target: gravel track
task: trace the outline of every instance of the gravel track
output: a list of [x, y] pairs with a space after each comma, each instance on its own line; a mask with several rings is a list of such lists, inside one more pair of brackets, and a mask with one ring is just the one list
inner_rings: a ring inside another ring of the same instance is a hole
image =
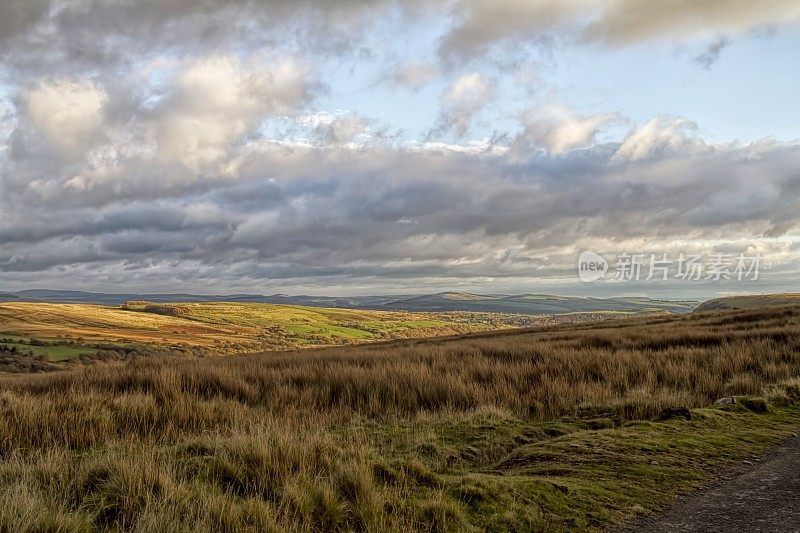
[[712, 486], [700, 492], [680, 497], [670, 510], [660, 515], [637, 520], [624, 530], [631, 532], [747, 532], [800, 532], [800, 438], [796, 435], [789, 440], [759, 456], [753, 457], [724, 472]]

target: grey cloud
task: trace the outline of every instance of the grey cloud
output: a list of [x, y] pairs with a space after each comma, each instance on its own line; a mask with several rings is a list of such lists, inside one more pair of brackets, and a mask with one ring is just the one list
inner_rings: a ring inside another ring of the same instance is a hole
[[447, 59], [455, 58], [463, 60], [483, 54], [494, 44], [512, 38], [539, 40], [548, 40], [548, 34], [566, 24], [571, 24], [586, 13], [585, 9], [596, 2], [573, 0], [561, 2], [554, 0], [537, 0], [530, 2], [509, 2], [502, 0], [458, 0], [453, 6], [454, 27], [443, 37], [440, 47], [440, 54]]
[[0, 41], [7, 41], [24, 34], [35, 24], [46, 16], [50, 10], [51, 4], [51, 0], [10, 0], [0, 5]]
[[708, 46], [705, 51], [694, 58], [695, 64], [707, 70], [711, 68], [718, 61], [722, 51], [726, 47], [732, 42], [727, 36], [717, 36]]
[[246, 43], [256, 48], [283, 42], [295, 47], [312, 48], [319, 53], [328, 54], [350, 49], [371, 20], [384, 16], [396, 3], [383, 0], [317, 2], [310, 0], [261, 0], [257, 2], [238, 0], [222, 2], [207, 0], [142, 0], [134, 2], [114, 2], [106, 0], [80, 0], [73, 2], [60, 2], [56, 0], [12, 0], [0, 3], [0, 55], [6, 64], [20, 71], [72, 72], [76, 69], [90, 70], [102, 65], [117, 65], [149, 58], [153, 52], [170, 51], [179, 55], [203, 53], [210, 51], [232, 51], [232, 45]]
[[[523, 117], [519, 134], [500, 135], [487, 146], [403, 145], [374, 119], [349, 112], [311, 115], [317, 121], [297, 127], [313, 109], [323, 87], [313, 67], [294, 53], [296, 41], [273, 43], [308, 22], [298, 40], [334, 51], [360, 37], [366, 19], [399, 7], [391, 2], [142, 2], [5, 2], [0, 5], [0, 55], [17, 90], [10, 114], [0, 106], [0, 280], [5, 285], [80, 285], [174, 290], [175, 285], [251, 291], [285, 283], [287, 291], [311, 287], [379, 286], [419, 291], [421, 287], [476, 284], [490, 278], [517, 285], [569, 275], [579, 245], [610, 252], [638, 240], [669, 247], [691, 239], [700, 250], [752, 242], [784, 260], [795, 256], [774, 243], [800, 224], [800, 146], [769, 141], [747, 145], [706, 143], [692, 121], [658, 116], [615, 141], [598, 140], [604, 127], [620, 119], [616, 114], [543, 113]], [[628, 6], [635, 25], [627, 28], [621, 8], [627, 2], [465, 2], [452, 2], [454, 27], [442, 42], [443, 57], [468, 59], [507, 38], [542, 39], [554, 28], [573, 28], [586, 39], [614, 46], [646, 38], [695, 36], [709, 30], [744, 31], [749, 7], [736, 2], [709, 1], [715, 21], [682, 30], [680, 13], [645, 13], [640, 4]], [[482, 74], [462, 73], [442, 94], [438, 130], [466, 135], [494, 95], [492, 80]], [[759, 23], [795, 20], [786, 2], [767, 1]], [[395, 81], [415, 88], [433, 71], [425, 69], [398, 71]], [[300, 128], [288, 135], [265, 134], [278, 123]], [[256, 53], [232, 53], [233, 43]], [[159, 74], [137, 73], [152, 66]]]
[[764, 27], [800, 23], [800, 8], [795, 0], [769, 0], [762, 2], [753, 2], [746, 0], [682, 0], [666, 2], [644, 2], [640, 0], [536, 0], [528, 2], [508, 2], [501, 0], [460, 0], [453, 4], [454, 27], [441, 40], [440, 55], [447, 60], [466, 60], [486, 53], [493, 45], [512, 39], [551, 44], [557, 34], [573, 42], [599, 43], [609, 46], [622, 46], [654, 39], [665, 39], [678, 42], [723, 33], [730, 34], [754, 31]]
[[155, 104], [146, 103], [133, 86], [135, 82], [106, 85], [80, 78], [70, 79], [52, 78], [29, 85], [17, 99], [17, 110], [8, 145], [1, 160], [0, 190], [7, 199], [13, 196], [29, 204], [95, 207], [136, 198], [154, 200], [212, 187], [235, 170], [226, 167], [241, 148], [247, 144], [263, 120], [278, 115], [292, 115], [307, 105], [314, 96], [317, 83], [304, 64], [290, 57], [278, 57], [266, 64], [228, 56], [217, 56], [183, 62], [165, 86], [165, 96]]
[[[61, 74], [78, 70], [92, 72], [101, 66], [141, 63], [165, 51], [178, 56], [236, 51], [243, 44], [252, 49], [281, 45], [294, 50], [326, 55], [357, 49], [361, 53], [370, 53], [364, 36], [384, 20], [450, 12], [452, 24], [441, 40], [440, 56], [446, 60], [466, 60], [484, 54], [494, 45], [510, 39], [531, 43], [552, 43], [560, 33], [569, 40], [621, 46], [656, 38], [678, 41], [707, 38], [720, 33], [735, 34], [800, 22], [800, 9], [794, 0], [720, 0], [661, 2], [642, 2], [638, 0], [535, 0], [517, 3], [503, 0], [467, 0], [423, 2], [416, 0], [352, 0], [329, 2], [278, 0], [234, 0], [225, 2], [188, 0], [117, 2], [106, 0], [80, 0], [68, 3], [51, 0], [11, 0], [0, 3], [0, 58], [20, 76], [23, 72]], [[416, 88], [435, 72], [423, 63], [402, 66], [393, 78], [397, 82]]]
[[[179, 198], [154, 200], [136, 199], [106, 205], [100, 212], [90, 206], [52, 207], [40, 212], [30, 203], [14, 225], [3, 228], [0, 268], [6, 278], [20, 279], [24, 272], [39, 272], [42, 279], [56, 278], [60, 268], [72, 272], [109, 272], [126, 261], [139, 280], [150, 277], [156, 286], [175, 276], [201, 275], [222, 287], [259, 286], [264, 283], [318, 284], [323, 278], [333, 283], [376, 283], [379, 276], [385, 284], [403, 287], [413, 279], [478, 279], [483, 276], [509, 280], [562, 275], [569, 269], [553, 263], [553, 258], [580, 243], [642, 238], [669, 242], [689, 236], [715, 242], [723, 228], [727, 239], [757, 242], [770, 227], [797, 224], [799, 175], [800, 148], [792, 144], [761, 147], [754, 158], [751, 147], [725, 146], [681, 153], [660, 152], [648, 158], [622, 161], [614, 158], [620, 143], [557, 155], [537, 154], [524, 164], [511, 163], [507, 156], [450, 152], [411, 151], [376, 147], [362, 150], [306, 148], [301, 165], [318, 169], [311, 175], [298, 170], [282, 180], [263, 179], [275, 165], [291, 164], [268, 150], [244, 175], [196, 189], [186, 187]], [[132, 266], [144, 263], [157, 267], [138, 270]], [[400, 219], [414, 220], [415, 224], [397, 224]]]
[[800, 22], [800, 7], [792, 0], [767, 0], [755, 3], [745, 0], [708, 0], [701, 2], [690, 0], [679, 0], [675, 2], [641, 2], [637, 0], [611, 0], [603, 3], [601, 14], [585, 29], [584, 39], [598, 41], [613, 45], [622, 45], [654, 38], [664, 38], [676, 40], [701, 37], [722, 32], [744, 32], [771, 25], [796, 24]]

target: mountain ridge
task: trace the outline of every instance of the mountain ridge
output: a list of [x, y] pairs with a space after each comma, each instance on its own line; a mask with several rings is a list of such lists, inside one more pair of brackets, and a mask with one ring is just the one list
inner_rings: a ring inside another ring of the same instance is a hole
[[660, 300], [638, 297], [594, 298], [525, 293], [521, 294], [478, 294], [460, 291], [446, 291], [429, 294], [357, 296], [292, 295], [282, 294], [263, 295], [255, 294], [202, 295], [186, 293], [110, 293], [68, 290], [28, 289], [29, 290], [0, 292], [0, 301], [21, 301], [63, 303], [80, 303], [117, 306], [132, 300], [143, 300], [161, 303], [216, 302], [243, 302], [266, 303], [315, 307], [343, 307], [357, 309], [441, 312], [452, 311], [495, 312], [527, 314], [560, 314], [578, 312], [644, 312], [663, 311], [682, 313], [693, 311], [700, 302], [685, 300]]

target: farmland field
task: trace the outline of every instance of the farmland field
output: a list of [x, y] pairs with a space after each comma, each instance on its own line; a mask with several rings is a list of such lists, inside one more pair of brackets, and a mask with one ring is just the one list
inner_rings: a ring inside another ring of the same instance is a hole
[[[0, 528], [7, 530], [231, 531], [384, 530], [607, 530], [635, 516], [664, 508], [676, 494], [703, 485], [722, 466], [778, 443], [800, 427], [800, 308], [792, 306], [674, 316], [660, 316], [476, 334], [444, 339], [413, 339], [373, 345], [333, 347], [219, 358], [141, 357], [116, 366], [94, 365], [43, 374], [0, 378], [0, 455]], [[258, 327], [258, 320], [242, 326], [233, 312], [230, 327]], [[170, 320], [176, 317], [142, 315], [142, 320]], [[722, 397], [736, 398], [732, 405], [714, 405]]]

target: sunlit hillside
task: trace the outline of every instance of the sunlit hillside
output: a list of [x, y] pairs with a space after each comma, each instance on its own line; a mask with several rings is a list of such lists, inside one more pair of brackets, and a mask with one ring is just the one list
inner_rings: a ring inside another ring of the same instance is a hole
[[370, 311], [246, 303], [204, 303], [154, 304], [147, 302], [134, 302], [118, 307], [77, 304], [14, 303], [0, 303], [0, 344], [54, 360], [63, 360], [82, 355], [90, 355], [99, 350], [167, 350], [174, 348], [198, 354], [222, 354], [347, 344], [406, 338], [448, 335], [539, 323], [536, 317], [524, 317], [487, 313], [425, 313]]
[[713, 299], [705, 302], [695, 309], [699, 312], [720, 310], [743, 309], [750, 309], [768, 306], [795, 305], [800, 303], [800, 294], [793, 294], [786, 293], [782, 294], [771, 294], [753, 295], [733, 296]]

